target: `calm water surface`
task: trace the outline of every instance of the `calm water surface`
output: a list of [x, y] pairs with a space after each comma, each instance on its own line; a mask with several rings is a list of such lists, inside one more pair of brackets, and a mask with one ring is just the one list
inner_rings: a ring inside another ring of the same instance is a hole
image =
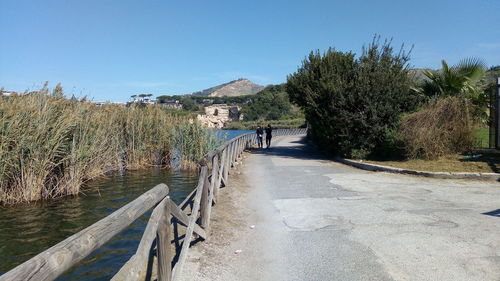
[[[179, 203], [195, 188], [198, 180], [198, 172], [173, 171], [165, 169], [152, 168], [138, 171], [129, 171], [122, 173], [115, 172], [87, 184], [83, 193], [76, 197], [69, 197], [51, 201], [18, 205], [11, 207], [0, 207], [0, 275], [66, 238], [105, 217], [139, 196], [159, 183], [165, 183], [169, 186], [171, 199]], [[74, 268], [57, 280], [109, 280], [135, 252], [151, 213], [148, 212], [102, 247], [93, 253]], [[224, 136], [227, 140], [249, 131], [241, 130], [217, 131], [219, 138]]]
[[216, 131], [218, 138], [225, 138], [225, 140], [229, 140], [237, 136], [250, 132], [254, 132], [254, 130], [218, 130]]

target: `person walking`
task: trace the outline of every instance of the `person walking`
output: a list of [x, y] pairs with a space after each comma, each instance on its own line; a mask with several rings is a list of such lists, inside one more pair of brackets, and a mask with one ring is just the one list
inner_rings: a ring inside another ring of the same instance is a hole
[[266, 136], [266, 144], [267, 148], [269, 148], [271, 144], [272, 134], [272, 128], [270, 124], [269, 123], [266, 129], [265, 128]]
[[260, 148], [263, 148], [263, 136], [264, 132], [262, 128], [259, 126], [258, 125], [256, 130], [258, 146]]

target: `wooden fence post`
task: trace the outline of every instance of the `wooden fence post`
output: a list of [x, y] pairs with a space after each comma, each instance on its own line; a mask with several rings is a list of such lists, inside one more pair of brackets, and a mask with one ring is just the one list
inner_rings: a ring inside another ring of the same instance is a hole
[[228, 145], [225, 150], [226, 154], [224, 160], [225, 161], [224, 168], [224, 182], [227, 187], [228, 182], [228, 178], [230, 166], [230, 160], [229, 162], [231, 152], [230, 150], [230, 146]]
[[234, 166], [234, 161], [236, 153], [236, 147], [235, 142], [234, 140], [231, 144], [231, 158], [229, 160], [230, 163], [229, 168], [233, 168]]
[[204, 183], [202, 189], [202, 195], [200, 203], [200, 208], [201, 224], [202, 228], [206, 229], [207, 224], [208, 210], [208, 205], [211, 205], [211, 202], [208, 202], [209, 192], [210, 183], [208, 179], [208, 171], [205, 176]]
[[162, 214], [159, 221], [157, 232], [157, 241], [158, 281], [171, 281], [171, 259], [172, 261], [171, 252], [171, 238], [170, 231], [171, 233], [170, 197], [168, 196], [163, 200], [166, 200]]
[[[223, 149], [220, 159], [220, 169], [219, 167], [220, 173], [218, 177], [217, 191], [217, 195], [218, 193], [220, 188], [225, 174], [226, 165], [225, 161], [226, 157], [226, 149]], [[224, 185], [225, 183], [225, 178], [224, 180]]]
[[218, 154], [217, 155], [217, 172], [215, 182], [214, 192], [214, 196], [216, 201], [218, 200], [218, 196], [221, 185], [222, 178], [223, 174], [223, 160], [224, 154], [222, 151], [221, 156], [220, 158]]
[[201, 225], [206, 231], [207, 235], [209, 234], [208, 229], [210, 225], [211, 214], [212, 208], [212, 204], [214, 197], [214, 191], [215, 191], [217, 187], [216, 186], [218, 170], [218, 155], [216, 154], [212, 159], [212, 170], [210, 184], [207, 188], [209, 191], [207, 201], [206, 210], [204, 216], [203, 218], [202, 216], [202, 225]]
[[237, 162], [238, 147], [237, 143], [238, 145], [238, 140], [237, 140], [233, 142], [234, 151], [233, 152], [233, 158], [232, 163], [233, 163], [232, 167], [235, 167], [235, 162]]
[[187, 257], [187, 252], [190, 246], [190, 244], [196, 223], [200, 206], [201, 196], [201, 187], [202, 189], [204, 184], [203, 180], [207, 177], [208, 169], [205, 165], [201, 169], [199, 181], [198, 182], [196, 194], [194, 199], [193, 208], [191, 213], [189, 222], [184, 239], [177, 263], [176, 264], [172, 273], [173, 281], [178, 280], [179, 275], [182, 270], [183, 265]]
[[243, 139], [240, 137], [238, 140], [238, 153], [237, 158], [240, 159], [241, 159], [242, 153], [242, 145]]

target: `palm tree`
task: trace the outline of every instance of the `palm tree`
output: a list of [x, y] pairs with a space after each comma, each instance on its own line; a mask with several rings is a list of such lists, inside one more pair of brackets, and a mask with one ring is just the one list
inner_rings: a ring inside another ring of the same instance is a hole
[[[423, 73], [428, 79], [424, 80], [420, 88], [413, 89], [434, 101], [440, 98], [453, 96], [462, 99], [467, 118], [467, 127], [471, 127], [470, 103], [477, 104], [485, 88], [485, 84], [484, 77], [487, 69], [486, 64], [482, 60], [475, 58], [466, 58], [459, 61], [457, 65], [449, 67], [445, 60], [442, 60], [442, 69], [439, 71], [434, 71], [424, 70]], [[476, 105], [473, 114], [476, 118], [481, 117], [481, 109]]]
[[475, 98], [482, 90], [482, 80], [487, 68], [485, 62], [476, 58], [464, 58], [456, 66], [449, 67], [445, 60], [442, 60], [442, 69], [439, 71], [434, 71], [424, 70], [423, 73], [427, 78], [423, 83], [420, 88], [414, 89], [418, 92], [421, 93], [430, 98], [436, 98], [448, 96], [459, 96], [471, 99]]

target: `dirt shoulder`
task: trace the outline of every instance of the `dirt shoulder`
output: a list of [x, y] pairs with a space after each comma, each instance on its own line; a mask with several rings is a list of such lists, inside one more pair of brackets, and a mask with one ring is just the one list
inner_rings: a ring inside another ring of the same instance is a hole
[[190, 249], [187, 262], [185, 264], [181, 280], [236, 280], [238, 273], [235, 268], [245, 268], [240, 264], [249, 262], [246, 256], [249, 245], [241, 245], [242, 241], [247, 241], [245, 235], [252, 235], [254, 229], [250, 227], [253, 223], [248, 219], [253, 217], [253, 211], [247, 208], [245, 203], [250, 189], [245, 181], [241, 171], [244, 164], [240, 161], [235, 169], [231, 170], [228, 186], [221, 188], [217, 203], [212, 210], [212, 216], [210, 227], [210, 235], [208, 240], [197, 244]]

